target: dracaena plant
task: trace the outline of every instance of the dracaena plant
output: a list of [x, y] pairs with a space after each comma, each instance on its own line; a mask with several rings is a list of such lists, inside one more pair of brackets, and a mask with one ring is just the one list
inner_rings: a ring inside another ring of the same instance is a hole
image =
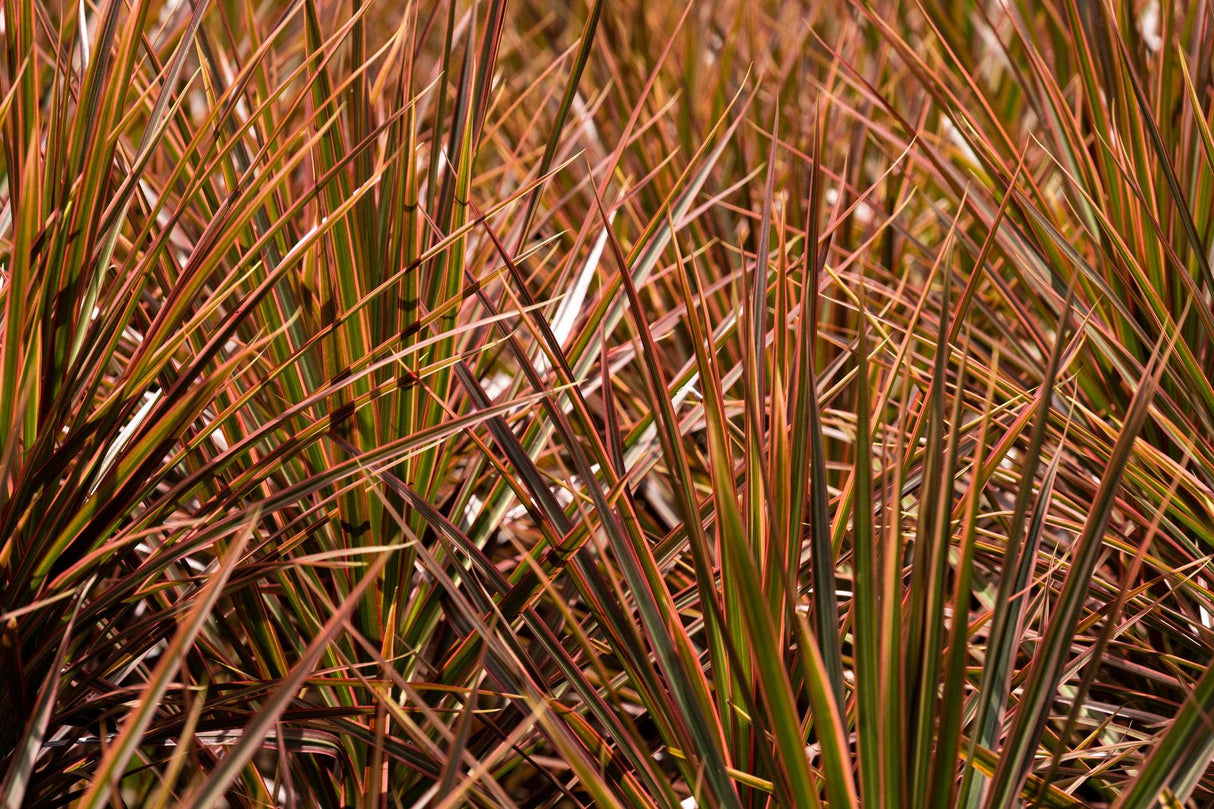
[[1207, 2], [643, 2], [228, 0], [0, 1], [0, 799], [0, 807], [925, 807], [1200, 807], [1214, 800], [1214, 597], [1209, 559], [1214, 520], [1214, 123], [1214, 16]]

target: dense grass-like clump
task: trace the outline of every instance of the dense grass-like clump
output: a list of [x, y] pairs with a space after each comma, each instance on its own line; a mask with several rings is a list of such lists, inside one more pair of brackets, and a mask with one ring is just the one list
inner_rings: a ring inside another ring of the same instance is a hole
[[1202, 807], [1214, 799], [1214, 135], [1214, 7], [1202, 0], [747, 1], [325, 0], [1, 0], [0, 38], [0, 807], [851, 807]]

